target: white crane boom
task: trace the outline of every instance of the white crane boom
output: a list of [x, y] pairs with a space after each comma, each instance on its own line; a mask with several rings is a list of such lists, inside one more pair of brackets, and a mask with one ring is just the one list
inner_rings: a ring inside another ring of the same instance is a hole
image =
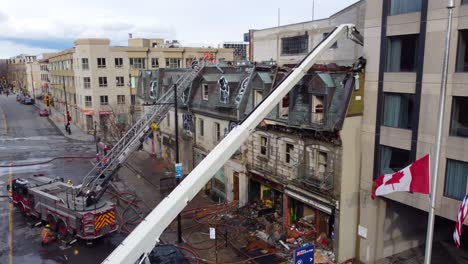
[[280, 101], [303, 77], [312, 66], [320, 55], [329, 49], [338, 38], [345, 33], [353, 40], [362, 44], [362, 39], [353, 24], [344, 24], [337, 27], [305, 57], [303, 61], [288, 75], [284, 81], [265, 98], [243, 122], [232, 130], [172, 192], [164, 199], [159, 204], [107, 258], [102, 262], [112, 264], [119, 263], [132, 264], [148, 255], [159, 241], [159, 238], [163, 232], [192, 199], [245, 141], [258, 125], [273, 109]]

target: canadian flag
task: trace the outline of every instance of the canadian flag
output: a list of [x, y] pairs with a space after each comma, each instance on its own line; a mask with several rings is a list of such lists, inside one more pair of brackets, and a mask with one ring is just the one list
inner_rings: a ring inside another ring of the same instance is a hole
[[374, 190], [371, 197], [375, 200], [375, 196], [380, 196], [399, 191], [414, 192], [426, 194], [429, 194], [429, 155], [426, 155], [403, 169], [399, 171], [392, 174], [386, 174], [378, 177], [375, 181]]

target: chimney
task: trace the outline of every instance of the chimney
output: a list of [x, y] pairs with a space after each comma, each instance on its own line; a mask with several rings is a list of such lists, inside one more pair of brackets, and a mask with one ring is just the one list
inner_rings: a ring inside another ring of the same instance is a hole
[[130, 39], [132, 38], [132, 33], [128, 33], [129, 40]]

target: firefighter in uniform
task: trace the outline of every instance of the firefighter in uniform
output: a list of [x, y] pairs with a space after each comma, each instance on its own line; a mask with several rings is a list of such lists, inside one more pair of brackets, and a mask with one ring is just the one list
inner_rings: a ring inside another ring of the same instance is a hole
[[44, 228], [41, 233], [42, 245], [46, 245], [56, 240], [56, 238], [51, 229], [49, 224], [47, 224]]

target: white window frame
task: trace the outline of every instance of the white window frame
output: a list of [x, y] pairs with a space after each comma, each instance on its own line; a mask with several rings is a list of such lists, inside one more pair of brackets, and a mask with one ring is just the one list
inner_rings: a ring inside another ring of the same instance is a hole
[[[108, 97], [107, 95], [103, 95], [101, 96], [100, 97], [100, 105], [107, 105], [109, 104]], [[103, 100], [104, 99], [106, 100]]]
[[154, 68], [159, 68], [159, 58], [151, 58], [151, 67]]
[[[91, 78], [89, 77], [83, 77], [83, 85], [84, 89], [88, 89], [91, 88]], [[87, 80], [89, 81], [86, 81]]]
[[[82, 58], [81, 60], [82, 70], [89, 70], [89, 59], [87, 58]], [[52, 67], [55, 69], [58, 67]], [[56, 66], [55, 63], [54, 66]]]
[[125, 95], [117, 95], [117, 104], [125, 104]]
[[[124, 76], [116, 76], [116, 86], [119, 87], [123, 87], [125, 85]], [[121, 83], [120, 81], [121, 79]]]
[[209, 99], [209, 88], [208, 84], [202, 84], [202, 99], [206, 101]]
[[97, 58], [97, 64], [98, 66], [96, 67], [101, 68], [106, 68], [106, 58], [104, 58], [100, 57], [102, 58]]
[[[85, 95], [84, 99], [84, 103], [85, 107], [92, 107], [92, 96], [89, 96]], [[88, 99], [90, 100], [87, 100]]]
[[[295, 148], [294, 144], [287, 142], [285, 142], [285, 153], [284, 160], [286, 164], [293, 164], [293, 157], [294, 148]], [[290, 146], [292, 146], [292, 148], [287, 148]]]
[[216, 141], [219, 141], [221, 138], [221, 127], [220, 123], [214, 122], [215, 133]]
[[123, 58], [114, 58], [115, 68], [122, 68], [123, 66]]
[[[268, 137], [264, 136], [260, 136], [260, 155], [265, 156], [269, 155], [268, 154]], [[263, 150], [264, 148], [264, 152], [263, 154]]]
[[99, 85], [99, 87], [107, 87], [108, 85], [107, 81], [107, 77], [103, 76], [102, 77], [98, 77]]

